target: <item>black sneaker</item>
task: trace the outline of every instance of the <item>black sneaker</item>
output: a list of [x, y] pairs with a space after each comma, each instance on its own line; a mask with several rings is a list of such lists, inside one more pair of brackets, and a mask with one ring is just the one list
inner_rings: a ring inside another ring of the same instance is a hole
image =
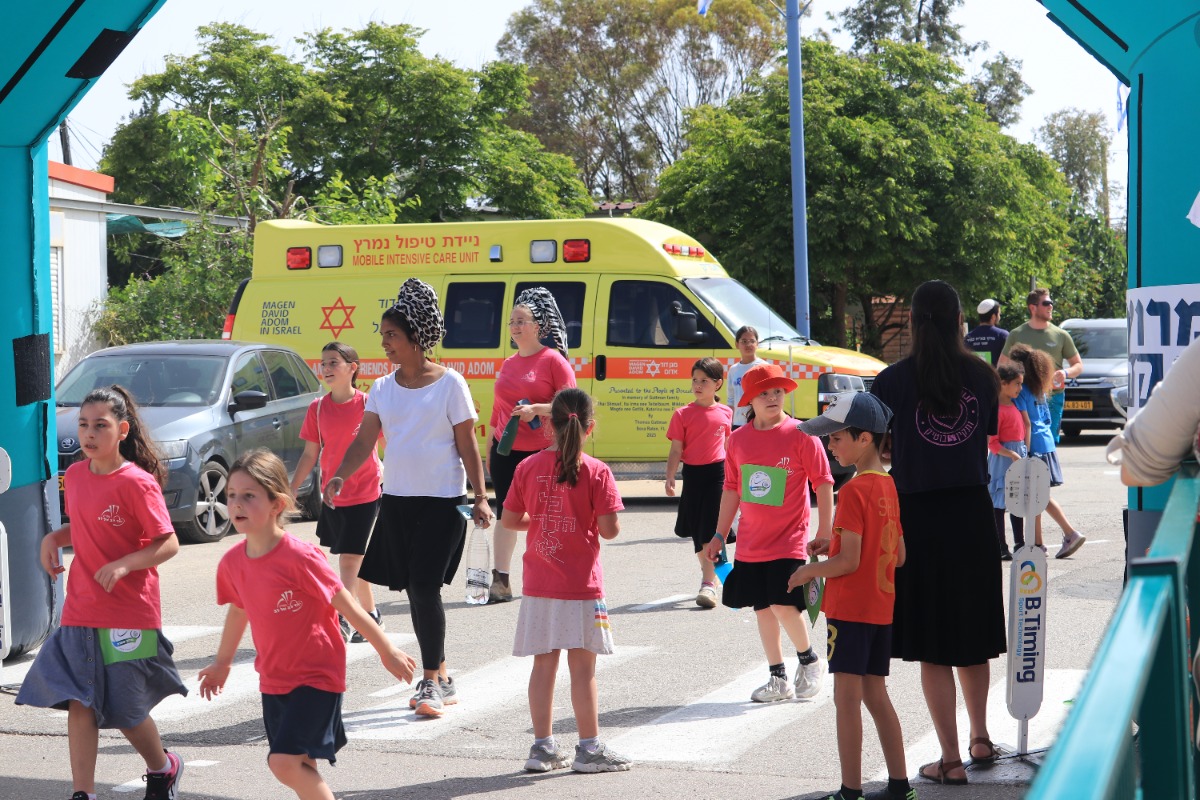
[[344, 642], [350, 642], [353, 636], [354, 630], [348, 621], [340, 613], [338, 616], [339, 629]]
[[[381, 613], [378, 608], [367, 613], [380, 629], [385, 628], [382, 618]], [[368, 641], [361, 633], [355, 630], [351, 636], [350, 643], [364, 643]]]
[[70, 800], [89, 800], [87, 793], [82, 791], [77, 791], [71, 796]]
[[1008, 547], [1004, 546], [1001, 551], [1001, 561], [1006, 561], [1004, 562], [1012, 561], [1012, 554]]
[[[146, 784], [146, 792], [143, 800], [176, 800], [184, 767], [184, 763], [181, 757], [176, 754], [164, 750], [171, 769], [165, 774], [147, 773], [142, 777]], [[77, 800], [73, 796], [72, 800]]]

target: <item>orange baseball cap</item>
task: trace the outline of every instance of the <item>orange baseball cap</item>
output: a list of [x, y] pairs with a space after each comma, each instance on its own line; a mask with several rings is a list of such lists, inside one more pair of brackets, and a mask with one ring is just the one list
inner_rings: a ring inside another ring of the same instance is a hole
[[738, 407], [749, 406], [752, 399], [763, 391], [773, 388], [783, 388], [788, 394], [797, 388], [796, 381], [786, 376], [781, 367], [775, 364], [756, 365], [744, 374], [741, 385], [742, 395], [739, 400]]

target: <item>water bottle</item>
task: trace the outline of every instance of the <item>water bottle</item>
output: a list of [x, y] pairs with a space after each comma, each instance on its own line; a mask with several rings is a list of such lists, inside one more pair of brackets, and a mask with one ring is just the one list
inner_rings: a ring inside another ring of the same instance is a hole
[[491, 559], [490, 543], [485, 531], [477, 526], [473, 526], [466, 546], [466, 603], [471, 604], [486, 604], [489, 599]]
[[714, 564], [714, 569], [718, 579], [723, 584], [733, 568], [733, 564], [729, 561], [726, 545], [723, 543], [717, 560]]

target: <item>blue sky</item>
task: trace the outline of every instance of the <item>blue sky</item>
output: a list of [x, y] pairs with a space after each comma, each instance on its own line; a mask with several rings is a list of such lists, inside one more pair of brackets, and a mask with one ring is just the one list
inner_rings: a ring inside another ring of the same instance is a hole
[[[196, 27], [217, 20], [237, 22], [270, 35], [285, 51], [295, 50], [293, 39], [308, 31], [326, 27], [338, 29], [359, 27], [369, 21], [411, 24], [428, 30], [421, 44], [426, 54], [436, 54], [469, 68], [495, 58], [495, 46], [510, 15], [527, 5], [527, 0], [453, 0], [413, 2], [406, 0], [261, 0], [234, 2], [223, 0], [169, 0], [71, 114], [74, 163], [84, 168], [94, 168], [100, 149], [133, 105], [126, 97], [126, 86], [140, 74], [160, 70], [166, 55], [194, 53]], [[1115, 132], [1117, 80], [1046, 18], [1043, 6], [1035, 0], [968, 0], [956, 16], [968, 41], [988, 40], [992, 53], [1001, 50], [1023, 62], [1023, 76], [1035, 91], [1024, 103], [1022, 120], [1009, 130], [1016, 137], [1029, 142], [1046, 115], [1069, 106], [1106, 113]], [[1113, 139], [1110, 181], [1127, 184], [1127, 141], [1124, 131]], [[804, 26], [831, 28], [824, 15], [844, 9], [846, 0], [813, 0], [813, 13]], [[51, 140], [51, 159], [60, 157], [56, 135]], [[719, 14], [721, 0], [714, 0], [709, 14]]]

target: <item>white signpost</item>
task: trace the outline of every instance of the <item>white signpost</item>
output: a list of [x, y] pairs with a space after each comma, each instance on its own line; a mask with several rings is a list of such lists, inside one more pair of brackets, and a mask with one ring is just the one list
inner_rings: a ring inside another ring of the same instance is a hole
[[1024, 458], [1011, 465], [1006, 476], [1005, 491], [1007, 511], [1026, 520], [1027, 543], [1012, 554], [1009, 585], [1008, 663], [1007, 705], [1010, 715], [1018, 721], [1018, 742], [1015, 756], [1023, 759], [1030, 755], [1028, 747], [1028, 724], [1040, 709], [1043, 697], [1043, 678], [1046, 655], [1048, 571], [1045, 553], [1033, 543], [1033, 520], [1049, 505], [1050, 473], [1048, 467], [1037, 458]]

